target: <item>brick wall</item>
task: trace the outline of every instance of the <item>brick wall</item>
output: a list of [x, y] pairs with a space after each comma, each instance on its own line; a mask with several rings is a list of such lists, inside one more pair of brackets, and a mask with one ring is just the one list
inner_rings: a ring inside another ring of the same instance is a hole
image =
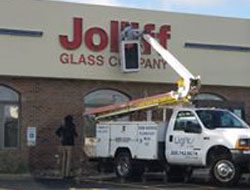
[[[79, 165], [80, 161], [83, 156], [82, 151], [82, 140], [81, 136], [82, 132], [83, 120], [81, 116], [84, 110], [83, 99], [86, 94], [98, 89], [116, 89], [127, 94], [132, 98], [136, 98], [148, 96], [163, 92], [166, 92], [173, 89], [173, 85], [161, 84], [131, 83], [121, 82], [97, 81], [71, 80], [48, 79], [8, 77], [0, 77], [0, 84], [8, 86], [14, 89], [20, 93], [21, 114], [20, 149], [16, 151], [15, 157], [17, 155], [27, 162], [31, 172], [37, 169], [59, 169], [59, 162], [55, 155], [60, 154], [60, 141], [55, 135], [55, 130], [61, 123], [65, 115], [71, 114], [75, 117], [76, 128], [80, 137], [77, 139], [75, 151], [75, 165]], [[211, 86], [202, 86], [201, 92], [210, 92], [218, 94], [224, 97], [228, 100], [239, 100], [244, 102], [245, 104], [247, 120], [250, 121], [250, 88], [223, 87]], [[37, 127], [37, 145], [34, 147], [26, 147], [26, 131], [27, 127]], [[7, 154], [5, 150], [0, 153], [3, 154]]]

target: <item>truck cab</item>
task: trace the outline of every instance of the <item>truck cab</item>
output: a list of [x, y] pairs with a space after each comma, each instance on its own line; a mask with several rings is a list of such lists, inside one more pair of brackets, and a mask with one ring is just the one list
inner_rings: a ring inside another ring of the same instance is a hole
[[220, 109], [203, 108], [189, 109], [185, 109], [176, 109], [173, 113], [168, 129], [166, 136], [166, 147], [169, 147], [166, 150], [166, 156], [168, 161], [182, 164], [186, 163], [196, 165], [207, 165], [206, 154], [211, 148], [215, 146], [223, 146], [231, 152], [235, 152], [234, 150], [238, 148], [237, 146], [241, 139], [250, 139], [250, 130], [248, 125], [242, 120], [231, 112], [226, 110]]
[[191, 165], [195, 167], [210, 167], [210, 173], [212, 178], [216, 183], [223, 184], [232, 184], [237, 182], [241, 173], [249, 172], [250, 144], [250, 130], [248, 125], [242, 120], [231, 112], [227, 110], [219, 109], [198, 108], [194, 109], [179, 109], [175, 110], [171, 119], [166, 136], [166, 149], [165, 153], [167, 161], [171, 164], [184, 165]]

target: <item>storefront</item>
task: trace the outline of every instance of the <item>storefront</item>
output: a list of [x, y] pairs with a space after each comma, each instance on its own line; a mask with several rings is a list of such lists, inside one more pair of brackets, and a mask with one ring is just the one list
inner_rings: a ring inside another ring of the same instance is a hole
[[164, 47], [168, 49], [195, 75], [200, 75], [202, 82], [201, 94], [197, 98], [202, 106], [217, 106], [230, 108], [250, 122], [250, 90], [249, 86], [250, 54], [249, 20], [152, 11], [141, 10], [48, 1], [26, 0], [6, 0], [0, 2], [0, 55], [1, 59], [0, 68], [0, 163], [1, 161], [0, 172], [52, 171], [58, 169], [60, 161], [60, 142], [55, 133], [65, 115], [70, 114], [74, 116], [79, 136], [77, 140], [75, 159], [75, 166], [79, 165], [84, 156], [82, 152], [82, 148], [85, 130], [82, 115], [84, 109], [122, 102], [132, 99], [148, 96], [172, 90], [178, 76], [156, 52], [146, 42], [142, 41], [141, 71], [132, 73], [123, 73], [119, 61], [119, 32], [128, 22], [141, 29], [150, 32]]

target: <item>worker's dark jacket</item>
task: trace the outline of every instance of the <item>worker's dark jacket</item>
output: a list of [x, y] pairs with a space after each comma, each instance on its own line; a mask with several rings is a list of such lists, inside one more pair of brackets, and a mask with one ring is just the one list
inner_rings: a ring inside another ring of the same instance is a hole
[[77, 137], [77, 134], [75, 130], [75, 126], [72, 122], [72, 124], [64, 125], [61, 126], [57, 129], [56, 134], [57, 136], [61, 138], [61, 142], [63, 146], [73, 146], [74, 144], [74, 138]]

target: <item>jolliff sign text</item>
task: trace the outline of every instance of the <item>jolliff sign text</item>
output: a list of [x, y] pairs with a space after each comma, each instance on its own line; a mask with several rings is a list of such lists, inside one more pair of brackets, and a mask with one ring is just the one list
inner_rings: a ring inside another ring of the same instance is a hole
[[[163, 47], [167, 49], [168, 45], [168, 41], [170, 37], [171, 26], [166, 24], [166, 25], [157, 26], [156, 24], [145, 24], [144, 26], [140, 26], [140, 24], [135, 22], [114, 21], [110, 21], [110, 26], [109, 31], [97, 26], [86, 28], [84, 26], [84, 18], [73, 18], [73, 34], [73, 38], [69, 35], [59, 35], [59, 41], [62, 47], [65, 51], [60, 54], [59, 59], [62, 64], [87, 65], [94, 66], [101, 66], [108, 65], [112, 67], [119, 66], [119, 37], [120, 31], [122, 31], [127, 23], [131, 24], [135, 28], [139, 28], [146, 31], [155, 38], [156, 38]], [[155, 69], [165, 69], [167, 64], [166, 62], [160, 58], [146, 58], [146, 55], [151, 55], [151, 46], [147, 42], [143, 40], [142, 43], [143, 55], [141, 59], [141, 63], [142, 67], [146, 68]], [[109, 50], [111, 56], [105, 57], [103, 53], [101, 53], [105, 50]], [[89, 51], [84, 53], [83, 47], [81, 53], [76, 53], [76, 49], [79, 52], [84, 45]], [[99, 37], [98, 44], [94, 40], [95, 35]]]

